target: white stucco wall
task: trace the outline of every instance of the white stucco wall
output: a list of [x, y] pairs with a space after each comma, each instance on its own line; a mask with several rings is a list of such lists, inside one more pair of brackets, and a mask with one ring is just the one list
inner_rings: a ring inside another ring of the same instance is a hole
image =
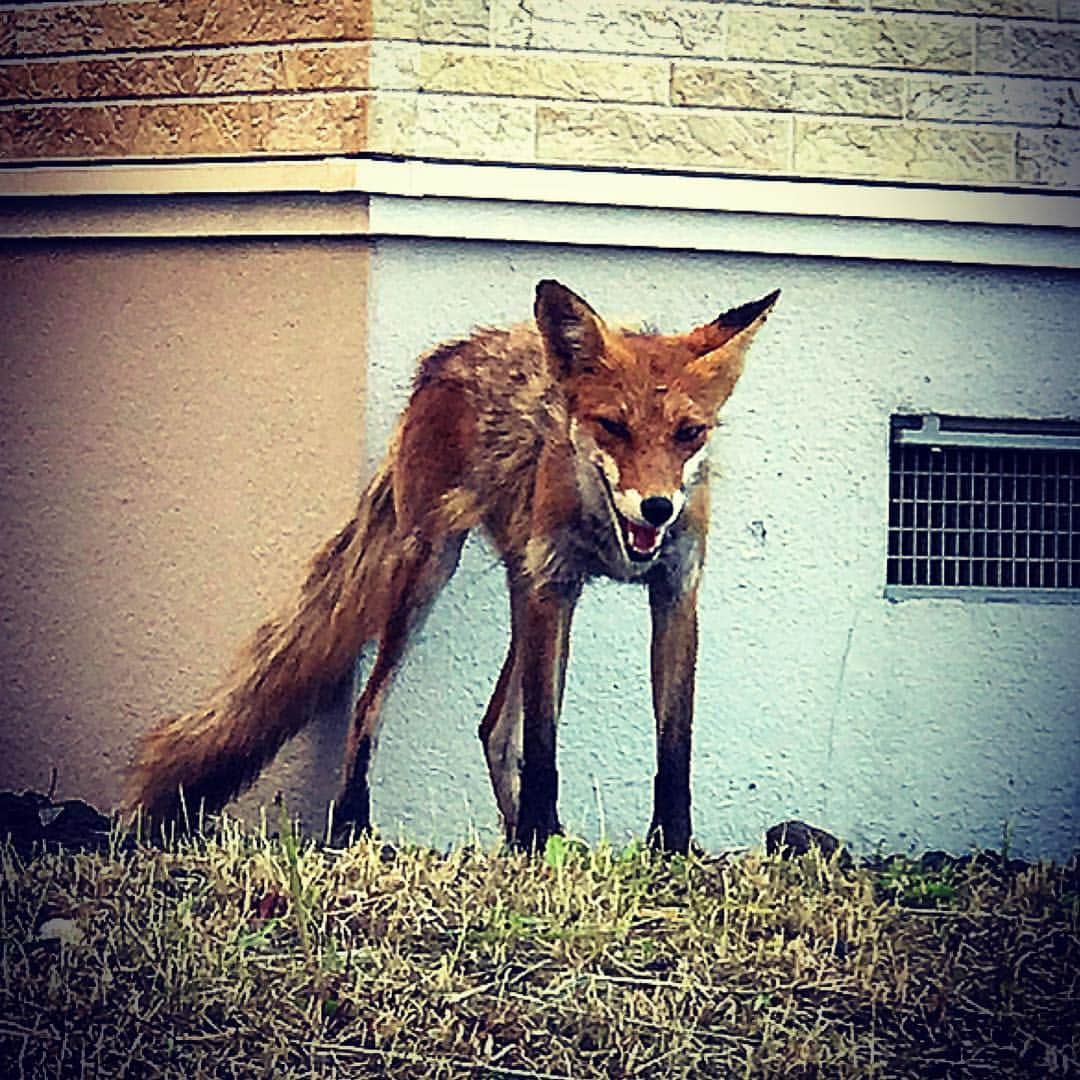
[[[760, 336], [714, 443], [713, 526], [703, 591], [693, 786], [697, 838], [708, 848], [754, 843], [772, 823], [797, 815], [842, 835], [860, 851], [998, 846], [1007, 825], [1015, 851], [1063, 858], [1077, 846], [1080, 811], [1080, 606], [883, 600], [888, 418], [897, 410], [1009, 416], [1080, 416], [1080, 273], [1000, 267], [386, 238], [375, 245], [370, 296], [369, 446], [376, 459], [406, 398], [416, 356], [434, 343], [483, 325], [527, 318], [537, 278], [557, 276], [607, 315], [645, 318], [667, 330], [686, 328], [779, 286], [783, 300]], [[508, 615], [501, 568], [483, 543], [470, 541], [459, 574], [440, 598], [390, 697], [374, 772], [374, 814], [384, 832], [440, 842], [494, 835], [495, 811], [475, 730], [505, 653]], [[568, 690], [560, 736], [561, 816], [568, 830], [593, 839], [602, 828], [617, 841], [642, 830], [649, 819], [654, 746], [647, 675], [648, 603], [640, 590], [599, 581], [586, 590], [573, 630]]]

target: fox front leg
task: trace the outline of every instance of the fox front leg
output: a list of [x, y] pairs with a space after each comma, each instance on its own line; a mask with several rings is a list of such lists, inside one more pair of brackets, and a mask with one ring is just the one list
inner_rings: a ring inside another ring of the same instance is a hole
[[688, 851], [692, 832], [690, 782], [691, 743], [698, 633], [696, 587], [674, 593], [665, 583], [650, 586], [650, 602], [652, 618], [651, 664], [657, 746], [657, 770], [654, 783], [654, 810], [649, 832], [650, 841], [665, 850], [683, 853]]
[[518, 802], [513, 841], [526, 850], [542, 850], [549, 836], [563, 832], [557, 814], [558, 777], [556, 761], [556, 730], [563, 692], [570, 625], [577, 595], [551, 589], [535, 589], [525, 597], [522, 613], [513, 630], [521, 659], [521, 698], [523, 718], [522, 756]]

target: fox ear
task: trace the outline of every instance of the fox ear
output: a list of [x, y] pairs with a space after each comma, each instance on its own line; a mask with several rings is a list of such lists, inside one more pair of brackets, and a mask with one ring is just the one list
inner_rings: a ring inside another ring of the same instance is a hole
[[703, 379], [720, 384], [721, 402], [728, 396], [742, 372], [746, 352], [756, 332], [764, 322], [780, 296], [778, 289], [762, 298], [725, 311], [712, 322], [693, 331], [687, 337], [687, 343], [697, 357], [688, 365], [687, 370]]
[[538, 282], [534, 308], [536, 323], [558, 377], [565, 377], [587, 368], [603, 354], [604, 322], [584, 300], [556, 280], [546, 279]]

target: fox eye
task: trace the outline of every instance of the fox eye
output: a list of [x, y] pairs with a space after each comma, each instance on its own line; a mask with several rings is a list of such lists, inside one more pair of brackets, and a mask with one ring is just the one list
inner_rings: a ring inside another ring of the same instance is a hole
[[686, 445], [696, 443], [702, 436], [705, 432], [706, 428], [704, 424], [698, 424], [688, 423], [679, 427], [676, 431], [674, 435], [676, 442]]
[[608, 434], [614, 438], [624, 441], [630, 439], [630, 433], [628, 427], [622, 422], [616, 419], [605, 417], [595, 417], [596, 421], [603, 429]]

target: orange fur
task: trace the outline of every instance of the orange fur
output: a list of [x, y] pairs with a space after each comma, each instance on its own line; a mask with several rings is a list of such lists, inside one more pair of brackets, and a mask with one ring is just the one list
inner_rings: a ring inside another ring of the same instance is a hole
[[187, 716], [160, 721], [141, 739], [129, 777], [128, 802], [159, 818], [176, 816], [180, 788], [188, 804], [217, 808], [249, 784], [281, 746], [309, 721], [318, 695], [347, 675], [365, 642], [379, 643], [373, 669], [355, 708], [339, 805], [340, 825], [369, 825], [366, 771], [377, 733], [379, 707], [415, 627], [453, 570], [466, 532], [482, 526], [506, 565], [511, 597], [511, 648], [480, 730], [497, 801], [510, 840], [534, 844], [559, 828], [555, 805], [554, 725], [561, 705], [571, 616], [583, 581], [597, 573], [648, 585], [653, 616], [653, 677], [659, 753], [653, 833], [666, 845], [684, 849], [689, 840], [688, 760], [696, 635], [695, 598], [708, 517], [704, 471], [695, 468], [719, 410], [740, 375], [746, 349], [777, 295], [732, 310], [685, 335], [632, 334], [609, 328], [584, 301], [556, 282], [538, 285], [535, 324], [478, 331], [467, 339], [441, 346], [422, 358], [410, 400], [385, 460], [363, 494], [354, 518], [317, 553], [297, 596], [287, 609], [258, 630], [225, 682], [206, 705]]

